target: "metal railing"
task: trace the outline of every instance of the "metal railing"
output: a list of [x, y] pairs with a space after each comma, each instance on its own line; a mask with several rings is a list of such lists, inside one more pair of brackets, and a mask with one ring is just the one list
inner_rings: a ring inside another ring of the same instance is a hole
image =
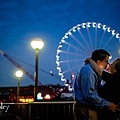
[[0, 108], [0, 115], [4, 114], [5, 115], [9, 114], [13, 114], [17, 116], [23, 120], [52, 120], [50, 119], [55, 120], [75, 120], [72, 118], [74, 118], [72, 109], [74, 101], [52, 101], [48, 102], [42, 102], [26, 103], [1, 103]]

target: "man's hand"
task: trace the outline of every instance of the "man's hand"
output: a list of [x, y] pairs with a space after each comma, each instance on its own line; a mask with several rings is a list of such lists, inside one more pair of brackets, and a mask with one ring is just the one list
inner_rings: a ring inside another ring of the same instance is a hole
[[109, 109], [114, 112], [116, 111], [116, 109], [118, 106], [111, 102], [110, 103]]

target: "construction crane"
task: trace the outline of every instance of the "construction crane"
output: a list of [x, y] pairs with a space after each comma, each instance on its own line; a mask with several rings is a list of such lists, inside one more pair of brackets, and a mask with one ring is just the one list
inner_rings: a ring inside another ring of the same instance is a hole
[[[25, 73], [28, 77], [34, 81], [35, 81], [35, 79], [33, 75], [32, 75], [21, 66], [14, 61], [11, 57], [8, 57], [10, 56], [4, 53], [4, 52], [0, 50], [0, 54], [1, 54], [7, 59], [14, 65], [19, 69], [23, 71], [23, 73]], [[42, 85], [43, 84], [39, 81], [38, 80], [38, 85]]]

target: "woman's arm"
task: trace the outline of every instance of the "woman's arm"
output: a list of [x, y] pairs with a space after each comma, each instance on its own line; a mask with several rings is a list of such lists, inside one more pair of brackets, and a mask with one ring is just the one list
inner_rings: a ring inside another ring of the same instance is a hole
[[90, 58], [86, 58], [85, 63], [87, 62], [90, 63], [91, 67], [93, 68], [96, 73], [97, 71], [97, 73], [101, 78], [103, 70], [100, 68], [98, 66], [95, 61]]

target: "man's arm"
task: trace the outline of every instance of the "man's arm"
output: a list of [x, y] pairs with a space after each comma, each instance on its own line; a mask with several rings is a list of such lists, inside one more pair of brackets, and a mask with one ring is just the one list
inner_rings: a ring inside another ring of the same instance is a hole
[[92, 67], [97, 74], [101, 77], [102, 75], [103, 69], [99, 68], [97, 64], [96, 65], [95, 61], [90, 58], [86, 58], [85, 62], [89, 62]]

